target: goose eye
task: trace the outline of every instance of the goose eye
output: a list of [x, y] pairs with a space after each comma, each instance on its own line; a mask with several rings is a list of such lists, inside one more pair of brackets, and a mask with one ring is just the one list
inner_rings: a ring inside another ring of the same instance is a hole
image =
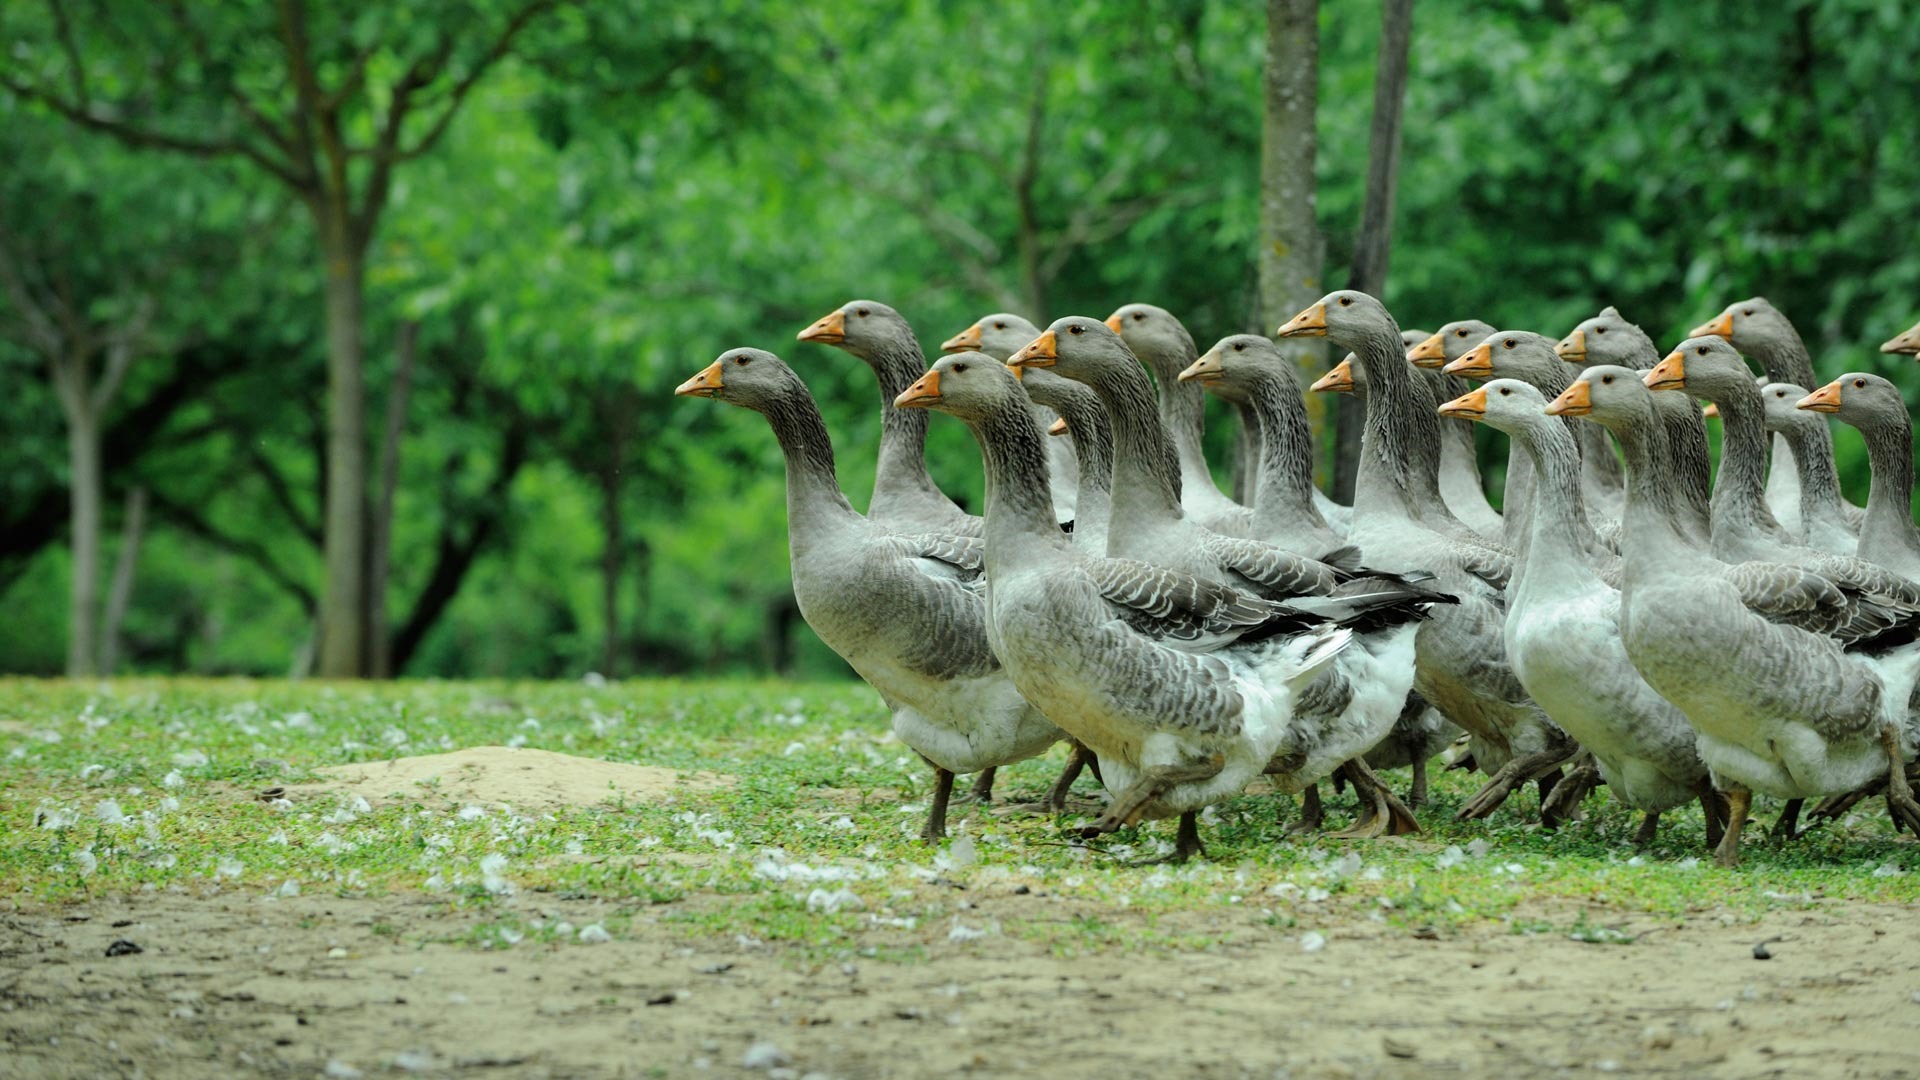
[[1003, 322], [997, 322], [993, 325], [995, 329], [1005, 329], [1007, 325]]
[[1134, 322], [1143, 321], [1146, 317], [1145, 313], [1135, 313], [1133, 316]]
[[1468, 331], [1463, 328], [1456, 331], [1456, 336], [1464, 337], [1468, 335]]
[[1699, 355], [1705, 355], [1708, 351], [1707, 346], [1700, 346], [1696, 348], [1696, 353]]
[[1511, 390], [1507, 388], [1502, 388], [1499, 392], [1501, 396], [1510, 396]]
[[955, 363], [950, 370], [954, 373], [964, 373], [967, 369], [967, 365], [963, 363]]
[[749, 358], [745, 356], [740, 356], [735, 359], [736, 366], [744, 366], [749, 363]]
[[1077, 324], [1069, 326], [1069, 333], [1075, 335], [1081, 335], [1084, 331], [1084, 326]]
[[1341, 297], [1338, 303], [1342, 306], [1350, 306], [1352, 302], [1351, 297]]
[[1607, 331], [1605, 326], [1598, 326], [1594, 328], [1596, 334], [1603, 334]]
[[1610, 375], [1602, 376], [1602, 383], [1609, 385], [1614, 381], [1614, 377]]
[[1753, 313], [1753, 309], [1747, 308], [1748, 309], [1743, 309], [1742, 314], [1744, 316], [1751, 316]]
[[1243, 352], [1245, 347], [1244, 343], [1238, 343], [1234, 345], [1234, 351], [1239, 352]]
[[1502, 342], [1504, 348], [1509, 350], [1515, 347], [1515, 339], [1507, 339]]
[[1866, 385], [1863, 379], [1857, 379], [1853, 381], [1856, 388], [1864, 388]]

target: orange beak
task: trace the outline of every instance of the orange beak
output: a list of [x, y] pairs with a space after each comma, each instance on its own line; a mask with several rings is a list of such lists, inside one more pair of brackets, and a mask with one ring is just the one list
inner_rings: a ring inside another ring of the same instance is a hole
[[1123, 321], [1119, 312], [1117, 311], [1104, 320], [1105, 325], [1110, 329], [1117, 334], [1121, 334], [1123, 327]]
[[1276, 330], [1278, 337], [1325, 337], [1327, 330], [1325, 303], [1318, 302], [1295, 316]]
[[1209, 351], [1177, 375], [1178, 382], [1197, 381], [1204, 383], [1219, 381], [1225, 377], [1224, 369], [1217, 352]]
[[1355, 382], [1350, 361], [1344, 360], [1333, 369], [1312, 384], [1309, 389], [1314, 392], [1352, 393], [1355, 388]]
[[1835, 380], [1799, 400], [1796, 404], [1796, 408], [1821, 413], [1837, 413], [1841, 406], [1841, 381]]
[[1008, 366], [1018, 368], [1023, 366], [1052, 367], [1057, 360], [1057, 339], [1053, 330], [1047, 330], [1008, 359]]
[[1047, 434], [1053, 436], [1063, 436], [1069, 434], [1069, 428], [1067, 422], [1064, 418], [1058, 418], [1047, 428]]
[[1718, 418], [1720, 414], [1716, 403], [1708, 403], [1702, 411], [1703, 418]]
[[896, 408], [922, 408], [941, 401], [939, 388], [939, 370], [930, 370], [899, 395], [893, 403]]
[[1472, 421], [1483, 419], [1486, 414], [1487, 392], [1483, 386], [1440, 406], [1438, 411], [1440, 415]]
[[1494, 374], [1491, 359], [1491, 346], [1483, 342], [1470, 351], [1442, 368], [1443, 374], [1464, 377], [1488, 379]]
[[1561, 416], [1580, 416], [1589, 414], [1592, 409], [1590, 383], [1585, 378], [1576, 381], [1565, 391], [1546, 407], [1545, 411], [1548, 415]]
[[980, 323], [977, 322], [966, 329], [943, 342], [940, 349], [944, 353], [952, 353], [978, 350], [982, 347], [983, 335]]
[[1884, 343], [1880, 348], [1880, 352], [1895, 354], [1920, 354], [1920, 323]]
[[678, 386], [673, 393], [678, 396], [715, 397], [722, 388], [722, 365], [720, 360], [716, 360], [704, 369]]
[[1677, 348], [1665, 357], [1658, 365], [1643, 376], [1643, 382], [1649, 388], [1655, 390], [1684, 390], [1686, 386], [1684, 366], [1684, 353]]
[[812, 324], [797, 335], [797, 341], [811, 341], [827, 344], [837, 344], [845, 340], [845, 316], [843, 311], [837, 309]]
[[1570, 363], [1583, 363], [1587, 355], [1586, 337], [1583, 330], [1577, 329], [1567, 337], [1555, 345], [1555, 353], [1562, 359]]
[[1729, 308], [1716, 318], [1693, 328], [1688, 334], [1687, 337], [1716, 336], [1730, 339], [1733, 332], [1734, 325], [1733, 310]]
[[1434, 333], [1408, 350], [1405, 359], [1419, 367], [1431, 369], [1440, 369], [1446, 362], [1444, 347], [1444, 336], [1440, 333]]

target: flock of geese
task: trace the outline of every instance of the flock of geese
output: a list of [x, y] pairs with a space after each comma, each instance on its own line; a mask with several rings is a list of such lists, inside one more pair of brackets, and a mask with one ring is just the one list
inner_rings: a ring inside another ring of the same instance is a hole
[[[1354, 787], [1360, 810], [1343, 838], [1417, 832], [1428, 761], [1463, 740], [1451, 763], [1488, 775], [1458, 816], [1484, 818], [1517, 789], [1537, 785], [1543, 824], [1563, 822], [1598, 783], [1645, 816], [1635, 842], [1651, 843], [1661, 814], [1698, 802], [1719, 863], [1733, 866], [1754, 792], [1786, 800], [1775, 833], [1793, 836], [1806, 798], [1827, 818], [1879, 793], [1896, 825], [1920, 835], [1914, 759], [1920, 723], [1920, 539], [1913, 522], [1911, 420], [1898, 387], [1862, 371], [1817, 386], [1807, 349], [1787, 318], [1762, 298], [1733, 304], [1663, 356], [1646, 333], [1609, 307], [1558, 340], [1470, 321], [1405, 332], [1376, 297], [1338, 290], [1287, 321], [1277, 337], [1322, 337], [1351, 354], [1310, 388], [1363, 398], [1365, 422], [1352, 506], [1338, 505], [1313, 485], [1313, 443], [1293, 362], [1266, 336], [1230, 335], [1202, 354], [1178, 318], [1148, 303], [1037, 327], [1013, 314], [991, 314], [945, 342], [931, 369], [907, 320], [880, 302], [851, 301], [798, 334], [862, 359], [878, 377], [884, 406], [875, 487], [864, 516], [839, 489], [828, 430], [805, 383], [775, 354], [731, 349], [677, 389], [761, 412], [785, 453], [793, 593], [805, 619], [886, 701], [896, 734], [936, 769], [925, 839], [941, 838], [956, 773], [980, 773], [973, 794], [990, 799], [994, 770], [1069, 741], [1072, 758], [1047, 800], [1056, 811], [1087, 766], [1112, 795], [1083, 836], [1177, 815], [1176, 860], [1202, 851], [1196, 815], [1260, 777], [1303, 800], [1297, 828], [1321, 828], [1320, 779]], [[978, 439], [986, 468], [985, 518], [968, 515], [933, 483], [923, 456], [930, 409], [957, 416]], [[1238, 410], [1249, 495], [1237, 503], [1215, 486], [1200, 440], [1207, 391]], [[1866, 508], [1844, 501], [1837, 486], [1828, 414], [1863, 433], [1873, 469]], [[1468, 421], [1504, 431], [1512, 447], [1500, 511], [1485, 498]], [[1413, 787], [1403, 802], [1375, 770], [1411, 766]], [[1724, 434], [1715, 477], [1703, 418], [1717, 415]], [[1919, 325], [1881, 347], [1920, 355]]]

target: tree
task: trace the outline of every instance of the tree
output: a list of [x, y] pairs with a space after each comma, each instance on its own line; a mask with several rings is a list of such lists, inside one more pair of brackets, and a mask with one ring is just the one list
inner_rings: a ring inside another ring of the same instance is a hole
[[[1260, 226], [1257, 264], [1259, 333], [1269, 333], [1325, 293], [1322, 276], [1324, 244], [1317, 220], [1317, 181], [1316, 177], [1319, 58], [1319, 0], [1269, 0], [1263, 85], [1263, 119], [1260, 158]], [[1325, 347], [1316, 340], [1295, 345], [1293, 355], [1307, 385], [1325, 370]], [[1325, 404], [1318, 395], [1306, 395], [1310, 421], [1317, 435], [1323, 429]]]
[[319, 613], [322, 638], [318, 671], [334, 678], [368, 671], [368, 454], [363, 334], [367, 259], [399, 166], [433, 150], [474, 88], [531, 23], [557, 6], [558, 0], [520, 0], [501, 9], [457, 2], [357, 14], [346, 9], [311, 15], [304, 0], [191, 10], [183, 0], [114, 13], [69, 12], [63, 0], [48, 0], [49, 19], [22, 62], [0, 77], [0, 86], [45, 105], [83, 129], [108, 134], [131, 146], [243, 162], [282, 182], [310, 213], [323, 278], [328, 352], [328, 486], [325, 505], [325, 583]]

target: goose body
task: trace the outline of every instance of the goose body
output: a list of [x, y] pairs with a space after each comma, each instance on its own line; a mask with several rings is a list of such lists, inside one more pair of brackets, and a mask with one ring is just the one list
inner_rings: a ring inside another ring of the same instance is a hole
[[1796, 470], [1800, 500], [1800, 527], [1797, 535], [1812, 549], [1838, 555], [1855, 555], [1860, 543], [1859, 531], [1851, 525], [1834, 468], [1832, 434], [1821, 414], [1796, 409], [1795, 405], [1811, 392], [1803, 387], [1787, 383], [1767, 382], [1760, 387], [1766, 431], [1785, 440], [1791, 462]]
[[[1442, 501], [1454, 515], [1487, 540], [1506, 541], [1508, 530], [1503, 511], [1494, 509], [1486, 497], [1470, 425], [1443, 425], [1438, 480]], [[1465, 380], [1443, 374], [1444, 367], [1467, 352], [1494, 328], [1478, 320], [1456, 320], [1407, 342], [1407, 360], [1420, 370], [1416, 380], [1425, 383], [1437, 406], [1466, 393], [1469, 387]], [[1507, 481], [1512, 484], [1511, 469]]]
[[[1029, 320], [1016, 314], [1003, 312], [987, 315], [941, 344], [943, 353], [977, 351], [1002, 363], [1021, 347], [1036, 338], [1040, 332]], [[1060, 440], [1049, 438], [1046, 447], [1056, 519], [1062, 523], [1073, 522], [1077, 533], [1084, 525], [1078, 505], [1080, 467], [1076, 454], [1078, 447], [1073, 439]], [[1033, 407], [1036, 421], [1044, 432], [1061, 414], [1035, 397]], [[1104, 515], [1105, 507], [1103, 502], [1099, 510]]]
[[1911, 417], [1899, 388], [1880, 376], [1860, 371], [1846, 374], [1796, 401], [1797, 411], [1834, 416], [1859, 430], [1866, 441], [1872, 471], [1866, 516], [1858, 537], [1857, 556], [1913, 580], [1920, 580], [1920, 530], [1915, 527], [1912, 514], [1913, 466]]

